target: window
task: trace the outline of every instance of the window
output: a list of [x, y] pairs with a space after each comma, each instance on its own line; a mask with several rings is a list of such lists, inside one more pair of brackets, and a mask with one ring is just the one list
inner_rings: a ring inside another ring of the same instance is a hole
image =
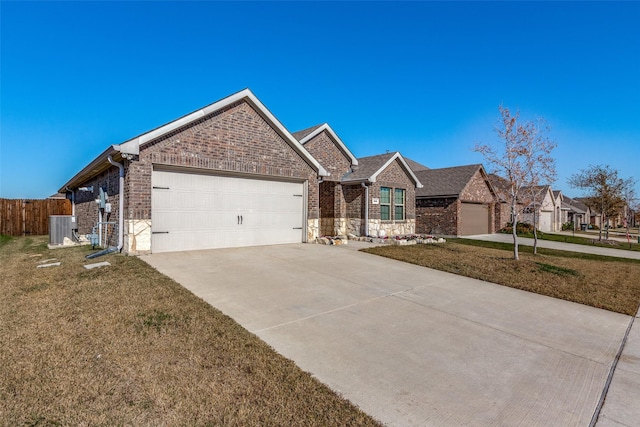
[[395, 211], [394, 219], [397, 221], [403, 221], [405, 218], [405, 189], [394, 189], [394, 213]]
[[385, 187], [381, 187], [380, 192], [380, 220], [391, 220], [391, 188]]

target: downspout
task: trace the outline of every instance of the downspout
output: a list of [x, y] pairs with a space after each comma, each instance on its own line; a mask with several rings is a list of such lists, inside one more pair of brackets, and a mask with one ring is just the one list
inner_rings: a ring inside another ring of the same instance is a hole
[[123, 231], [124, 223], [123, 213], [124, 209], [124, 166], [120, 163], [114, 162], [110, 154], [108, 158], [109, 163], [119, 168], [119, 204], [118, 239], [118, 244], [117, 249], [119, 253], [123, 247], [123, 243], [124, 229]]
[[75, 190], [72, 189], [67, 186], [66, 189], [66, 191], [71, 193], [71, 200], [70, 198], [72, 205], [72, 216], [76, 217], [75, 216]]
[[361, 185], [365, 190], [365, 204], [364, 233], [367, 238], [369, 234], [369, 226], [368, 228], [369, 222], [369, 188], [364, 181], [363, 183], [362, 181]]

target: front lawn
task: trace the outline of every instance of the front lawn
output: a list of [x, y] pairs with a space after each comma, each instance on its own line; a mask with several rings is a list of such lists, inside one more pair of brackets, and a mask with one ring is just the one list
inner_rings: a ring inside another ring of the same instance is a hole
[[[622, 242], [611, 240], [607, 242], [602, 242], [598, 241], [598, 234], [593, 234], [593, 236], [577, 235], [570, 235], [547, 233], [538, 232], [538, 239], [541, 240], [555, 241], [560, 242], [595, 246], [640, 252], [640, 246], [637, 242], [637, 237], [631, 237], [629, 242]], [[519, 233], [518, 236], [533, 239], [534, 237], [533, 233]], [[603, 239], [605, 238], [605, 234], [603, 230]]]
[[560, 251], [538, 248], [538, 256], [533, 256], [531, 247], [520, 246], [520, 260], [516, 261], [512, 258], [513, 244], [490, 242], [463, 239], [452, 239], [445, 244], [398, 246], [387, 245], [363, 250], [371, 253], [415, 264], [545, 295], [609, 310], [629, 315], [635, 315], [640, 304], [640, 261], [634, 260]]
[[[92, 251], [88, 247], [52, 250], [46, 248], [46, 237], [0, 238], [0, 426], [106, 425], [262, 426], [379, 425], [373, 420], [226, 316], [135, 257], [112, 255], [88, 261], [83, 257]], [[111, 266], [87, 270], [82, 265], [107, 260]], [[46, 259], [50, 263], [61, 262], [60, 266], [35, 268]]]

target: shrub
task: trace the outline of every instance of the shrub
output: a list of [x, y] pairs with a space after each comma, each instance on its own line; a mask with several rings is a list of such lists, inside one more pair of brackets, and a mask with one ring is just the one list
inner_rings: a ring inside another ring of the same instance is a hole
[[[517, 223], [516, 232], [519, 234], [532, 234], [534, 230], [534, 229], [533, 225], [523, 222], [519, 222]], [[512, 223], [508, 223], [506, 227], [500, 230], [501, 233], [510, 234], [512, 233], [513, 227]]]
[[570, 230], [568, 231], [570, 231], [574, 229], [574, 223], [572, 222], [567, 222], [563, 224], [562, 225], [561, 229], [564, 231]]

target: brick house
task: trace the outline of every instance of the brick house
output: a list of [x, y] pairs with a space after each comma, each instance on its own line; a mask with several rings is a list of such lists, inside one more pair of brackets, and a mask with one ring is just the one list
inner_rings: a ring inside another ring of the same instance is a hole
[[591, 214], [590, 208], [582, 202], [576, 199], [571, 198], [567, 196], [563, 196], [562, 203], [562, 210], [566, 212], [567, 218], [566, 222], [572, 222], [574, 230], [579, 230], [584, 227], [586, 229], [590, 222]]
[[[416, 187], [421, 185], [400, 153], [391, 153], [361, 158], [356, 158], [327, 123], [292, 133], [329, 174], [319, 184], [320, 236], [360, 235], [387, 236], [415, 233], [415, 215], [414, 204]], [[389, 200], [393, 192], [394, 200]]]
[[319, 184], [319, 236], [335, 236], [347, 234], [347, 221], [346, 210], [347, 206], [342, 185], [342, 177], [358, 166], [358, 161], [355, 157], [329, 125], [325, 123], [292, 134], [325, 169], [329, 175], [322, 178]]
[[[122, 143], [110, 146], [59, 189], [72, 200], [79, 234], [88, 234], [98, 223], [103, 243], [132, 254], [312, 241], [320, 235], [322, 201], [325, 215], [334, 225], [334, 231], [360, 233], [364, 227], [348, 227], [347, 223], [364, 204], [355, 194], [363, 192], [364, 188], [353, 191], [353, 183], [343, 183], [342, 178], [359, 166], [359, 162], [326, 124], [294, 137], [250, 90], [246, 89]], [[411, 205], [417, 180], [395, 175], [399, 154], [378, 175], [397, 180], [398, 187], [406, 184], [405, 205]], [[405, 224], [413, 221], [413, 210], [404, 208]], [[321, 188], [325, 196], [334, 191], [332, 211], [327, 197], [321, 197]], [[333, 147], [324, 154], [317, 147]], [[372, 209], [374, 219], [380, 214]], [[344, 184], [351, 189], [342, 192]], [[314, 150], [318, 160], [309, 152]]]
[[[73, 200], [80, 234], [89, 233], [100, 218], [107, 230], [116, 230], [106, 237], [107, 244], [117, 245], [128, 254], [308, 241], [315, 238], [318, 232], [318, 180], [329, 174], [322, 167], [252, 93], [246, 89], [125, 142], [108, 148], [62, 187], [60, 191], [68, 193]], [[109, 210], [95, 202], [102, 193], [108, 196]], [[110, 228], [108, 223], [118, 225]]]
[[422, 188], [422, 184], [400, 153], [396, 152], [358, 158], [358, 166], [341, 179], [346, 205], [346, 232], [358, 235], [367, 235], [379, 237], [412, 234], [416, 232], [415, 198], [417, 189]]
[[415, 171], [417, 178], [425, 185], [416, 191], [416, 232], [426, 234], [437, 234], [457, 236], [494, 233], [496, 229], [496, 206], [499, 202], [495, 192], [482, 165], [476, 164], [472, 165], [435, 169], [424, 169]]

